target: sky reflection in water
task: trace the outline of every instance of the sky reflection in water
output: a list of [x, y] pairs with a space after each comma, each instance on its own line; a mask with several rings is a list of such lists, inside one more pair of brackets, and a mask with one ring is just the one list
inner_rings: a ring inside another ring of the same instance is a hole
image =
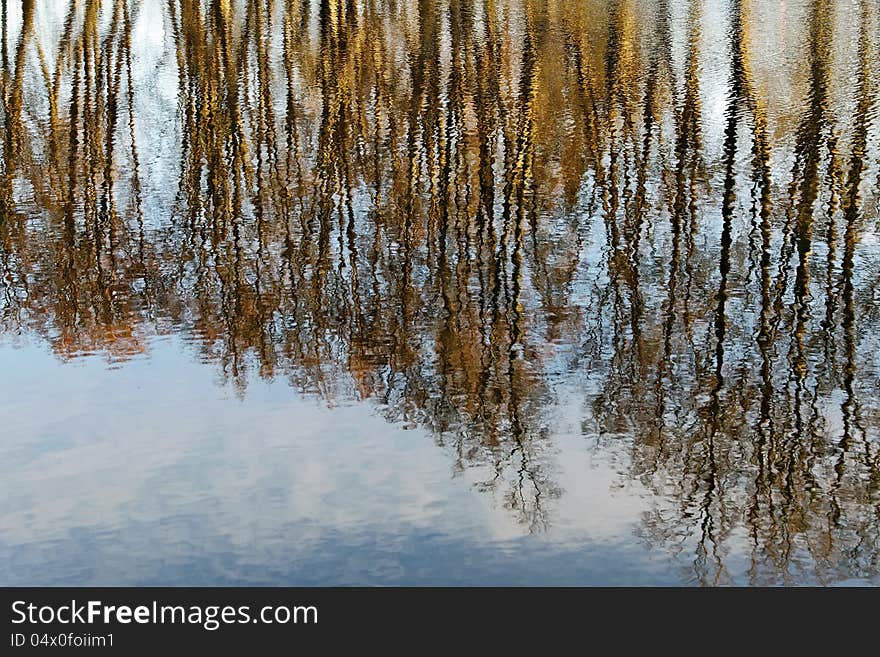
[[2, 168], [0, 172], [0, 412], [6, 432], [0, 451], [0, 582], [12, 584], [234, 583], [727, 584], [879, 583], [880, 509], [878, 248], [880, 13], [875, 3], [665, 0], [347, 2], [170, 0], [49, 3], [3, 2]]

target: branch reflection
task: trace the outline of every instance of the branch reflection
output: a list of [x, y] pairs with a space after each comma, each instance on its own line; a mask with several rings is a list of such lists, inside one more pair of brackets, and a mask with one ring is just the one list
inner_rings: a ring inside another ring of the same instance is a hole
[[[877, 574], [880, 544], [880, 464], [877, 337], [878, 97], [880, 15], [874, 2], [807, 1], [800, 16], [775, 17], [776, 3], [735, 0], [723, 9], [697, 0], [590, 0], [576, 4], [553, 0], [167, 0], [161, 11], [167, 62], [176, 77], [176, 106], [165, 112], [157, 85], [146, 85], [135, 31], [147, 7], [137, 0], [69, 1], [56, 31], [38, 30], [39, 3], [2, 4], [2, 170], [0, 174], [0, 320], [4, 333], [38, 333], [64, 360], [97, 352], [118, 363], [144, 352], [153, 334], [182, 334], [244, 394], [251, 375], [288, 378], [293, 388], [335, 404], [370, 399], [390, 421], [429, 428], [460, 470], [470, 469], [534, 532], [549, 527], [560, 489], [554, 455], [561, 386], [581, 390], [585, 431], [603, 451], [626, 450], [623, 475], [656, 493], [639, 533], [650, 543], [692, 553], [692, 576], [703, 584], [726, 583], [732, 556], [748, 552], [753, 583], [788, 582], [807, 570], [821, 581]], [[156, 152], [150, 143], [153, 130], [173, 130], [176, 152]], [[159, 168], [175, 171], [175, 190], [146, 189]], [[761, 46], [777, 38], [786, 56], [767, 54]]]

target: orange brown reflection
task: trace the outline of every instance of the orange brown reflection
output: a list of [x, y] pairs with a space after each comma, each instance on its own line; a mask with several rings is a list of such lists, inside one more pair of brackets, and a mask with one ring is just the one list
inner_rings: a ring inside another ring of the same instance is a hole
[[[96, 351], [122, 361], [144, 351], [151, 333], [184, 335], [244, 393], [250, 377], [287, 378], [295, 388], [333, 403], [372, 399], [390, 421], [431, 428], [459, 470], [474, 469], [532, 531], [547, 528], [560, 488], [554, 481], [554, 429], [558, 424], [558, 385], [582, 390], [585, 431], [627, 447], [626, 473], [657, 493], [640, 532], [649, 542], [693, 549], [692, 574], [702, 584], [729, 582], [728, 560], [748, 552], [752, 583], [798, 581], [802, 570], [823, 581], [877, 574], [880, 467], [873, 283], [876, 279], [878, 11], [866, 0], [844, 9], [829, 0], [809, 0], [798, 20], [779, 24], [788, 57], [775, 61], [762, 54], [771, 2], [736, 0], [723, 10], [696, 0], [591, 0], [587, 2], [466, 0], [167, 0], [163, 15], [170, 65], [176, 73], [178, 151], [161, 155], [177, 169], [177, 194], [157, 213], [141, 187], [148, 174], [136, 137], [138, 85], [134, 83], [132, 27], [143, 7], [135, 0], [71, 3], [54, 42], [35, 29], [35, 4], [24, 0], [13, 26], [3, 0], [2, 325], [5, 332], [38, 332], [65, 358]], [[847, 61], [848, 39], [859, 45]]]
[[[59, 355], [66, 357], [83, 352], [104, 351], [113, 359], [124, 359], [143, 350], [142, 298], [133, 298], [131, 281], [144, 278], [144, 263], [150, 246], [144, 243], [142, 218], [139, 209], [139, 167], [134, 135], [130, 6], [124, 1], [70, 4], [57, 42], [45, 43], [39, 39], [35, 16], [38, 4], [28, 0], [20, 3], [19, 31], [11, 40], [8, 3], [3, 1], [3, 151], [0, 196], [4, 284], [3, 325], [11, 331], [20, 321], [46, 335]], [[110, 20], [106, 30], [98, 27], [105, 12]], [[27, 210], [37, 206], [39, 214]]]

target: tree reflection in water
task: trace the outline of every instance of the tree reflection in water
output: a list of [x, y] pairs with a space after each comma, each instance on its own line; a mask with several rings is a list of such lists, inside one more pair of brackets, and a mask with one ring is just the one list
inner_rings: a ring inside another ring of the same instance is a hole
[[[2, 3], [1, 330], [38, 333], [65, 359], [96, 352], [121, 362], [143, 351], [157, 332], [187, 335], [244, 395], [249, 376], [286, 377], [296, 389], [335, 402], [372, 399], [391, 422], [429, 427], [460, 469], [478, 466], [490, 473], [485, 482], [535, 532], [551, 525], [553, 500], [564, 493], [554, 482], [554, 423], [559, 385], [582, 389], [585, 431], [600, 449], [627, 451], [622, 477], [640, 481], [656, 493], [640, 533], [650, 543], [693, 552], [693, 577], [707, 585], [728, 582], [727, 560], [748, 553], [752, 583], [794, 582], [807, 571], [820, 581], [877, 575], [880, 540], [877, 344], [878, 220], [878, 12], [875, 3], [807, 0], [781, 19], [776, 2], [734, 0], [723, 8], [696, 0], [590, 0], [586, 2], [467, 0], [168, 0], [162, 10], [167, 52], [158, 66], [176, 71], [176, 106], [166, 117], [156, 89], [138, 83], [139, 45], [132, 32], [145, 5], [135, 0], [71, 1], [56, 29], [43, 28], [38, 2]], [[142, 157], [153, 132], [175, 134], [176, 150]], [[146, 189], [159, 165], [176, 171], [177, 190]]]

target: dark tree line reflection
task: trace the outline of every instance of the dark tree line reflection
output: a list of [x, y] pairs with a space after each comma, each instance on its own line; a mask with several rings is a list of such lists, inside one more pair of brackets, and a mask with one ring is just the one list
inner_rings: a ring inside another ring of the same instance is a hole
[[[880, 394], [876, 363], [878, 252], [878, 8], [872, 1], [804, 0], [798, 16], [768, 27], [776, 3], [608, 0], [568, 3], [552, 0], [166, 0], [162, 22], [177, 81], [178, 151], [160, 154], [179, 177], [175, 193], [151, 204], [142, 189], [150, 168], [140, 155], [153, 124], [138, 129], [137, 45], [131, 36], [143, 4], [134, 0], [74, 1], [50, 40], [37, 22], [40, 3], [2, 0], [2, 162], [0, 168], [1, 330], [40, 333], [63, 359], [98, 351], [122, 361], [144, 350], [151, 333], [184, 334], [243, 391], [253, 372], [336, 401], [372, 398], [390, 421], [429, 427], [461, 468], [480, 468], [485, 480], [533, 530], [547, 525], [555, 496], [553, 442], [558, 386], [582, 390], [584, 429], [601, 449], [626, 454], [625, 474], [658, 493], [641, 531], [647, 541], [693, 552], [693, 574], [705, 584], [728, 582], [728, 561], [748, 553], [753, 583], [876, 575], [880, 548]], [[770, 29], [786, 30], [776, 62], [760, 51]], [[724, 25], [723, 40], [706, 31]]]

